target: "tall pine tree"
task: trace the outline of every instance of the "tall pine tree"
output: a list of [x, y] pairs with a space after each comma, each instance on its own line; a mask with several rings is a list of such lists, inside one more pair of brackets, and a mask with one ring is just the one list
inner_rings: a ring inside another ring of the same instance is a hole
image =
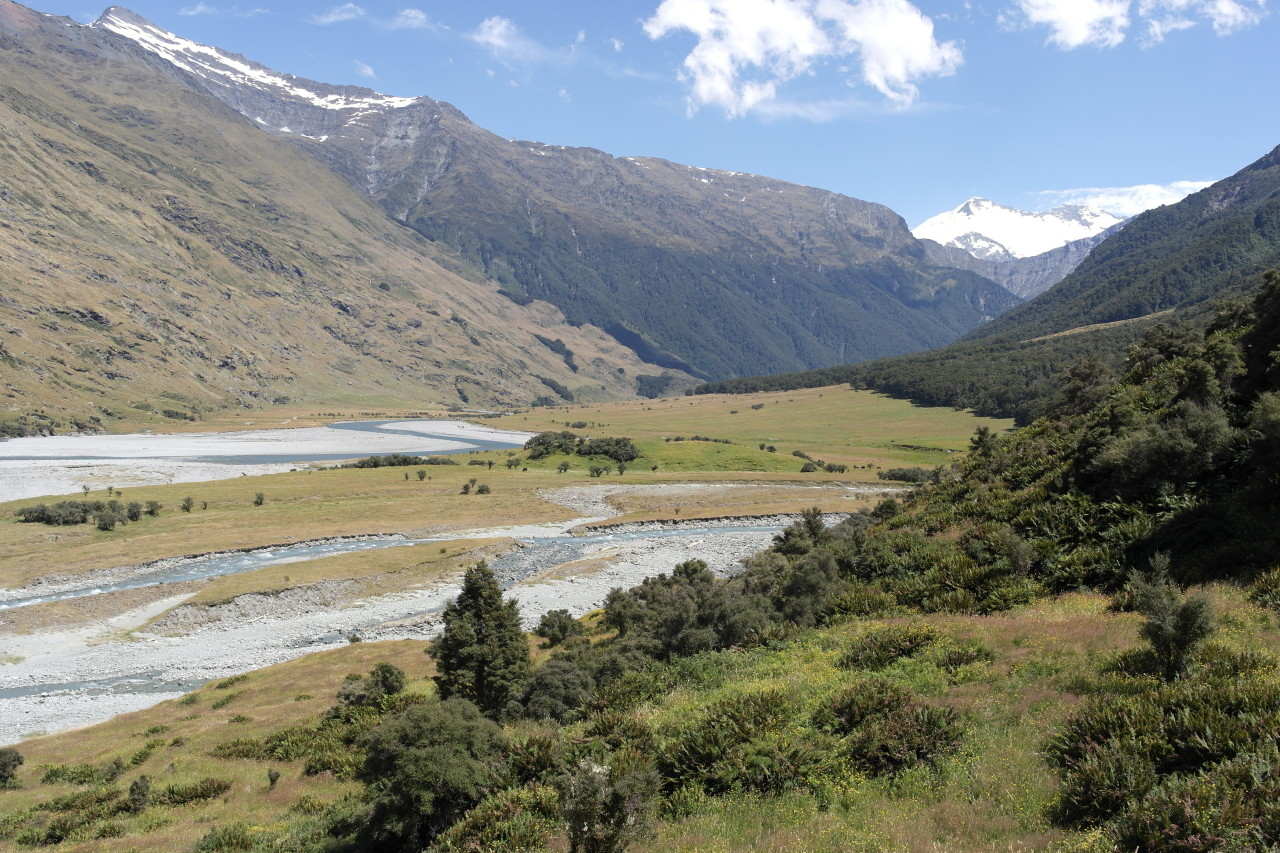
[[456, 600], [448, 604], [443, 612], [444, 632], [426, 651], [436, 659], [438, 673], [435, 679], [440, 697], [446, 699], [456, 696], [470, 700], [487, 716], [496, 719], [530, 675], [529, 649], [521, 628], [518, 606], [513, 600], [503, 602], [500, 589], [493, 572], [482, 562], [466, 572], [461, 593]]

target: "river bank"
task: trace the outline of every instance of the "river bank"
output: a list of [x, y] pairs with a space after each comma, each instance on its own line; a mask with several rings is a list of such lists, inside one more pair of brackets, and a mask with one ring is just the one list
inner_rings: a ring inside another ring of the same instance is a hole
[[286, 472], [313, 464], [331, 464], [337, 460], [392, 453], [421, 455], [465, 452], [481, 448], [521, 446], [533, 434], [485, 427], [461, 421], [370, 421], [334, 423], [324, 427], [280, 428], [223, 433], [100, 435], [73, 435], [15, 438], [0, 442], [0, 493], [9, 499], [77, 493], [87, 486], [92, 490], [219, 480], [243, 476]]
[[[340, 584], [277, 595], [258, 595], [225, 605], [216, 615], [177, 617], [186, 595], [170, 596], [157, 589], [155, 601], [89, 624], [29, 634], [0, 634], [0, 745], [30, 736], [89, 725], [178, 696], [209, 680], [223, 678], [344, 643], [354, 634], [366, 640], [401, 638], [429, 640], [439, 631], [439, 610], [458, 593], [457, 577], [437, 584], [383, 596], [347, 600]], [[532, 627], [546, 610], [563, 608], [578, 616], [600, 606], [612, 587], [630, 587], [687, 559], [703, 559], [718, 575], [734, 572], [742, 559], [766, 547], [777, 529], [793, 520], [789, 515], [755, 520], [757, 529], [743, 529], [742, 520], [685, 521], [673, 524], [647, 523], [596, 530], [589, 538], [570, 534], [619, 514], [609, 501], [625, 495], [669, 495], [676, 498], [715, 489], [748, 488], [740, 484], [602, 484], [544, 491], [542, 496], [585, 514], [564, 523], [453, 532], [451, 538], [513, 537], [524, 542], [490, 561], [508, 593], [520, 603], [526, 627]], [[880, 494], [882, 487], [850, 485], [846, 488]], [[157, 625], [143, 626], [167, 610], [171, 615]]]

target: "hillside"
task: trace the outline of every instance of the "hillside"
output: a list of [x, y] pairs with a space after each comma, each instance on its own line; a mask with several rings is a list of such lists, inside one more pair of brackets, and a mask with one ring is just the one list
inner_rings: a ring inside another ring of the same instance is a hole
[[638, 376], [664, 374], [595, 328], [571, 325], [547, 303], [514, 304], [453, 253], [400, 226], [296, 148], [263, 133], [217, 101], [192, 89], [181, 73], [124, 38], [0, 1], [0, 116], [7, 131], [0, 154], [0, 256], [4, 422], [25, 421], [8, 429], [94, 427], [119, 419], [179, 422], [225, 406], [251, 406], [287, 399], [356, 399], [414, 404], [504, 406], [573, 395], [591, 399], [634, 395]]
[[1280, 152], [1279, 148], [1239, 172], [1177, 203], [1139, 214], [1099, 244], [1066, 279], [1036, 298], [972, 332], [958, 342], [933, 351], [838, 368], [700, 386], [699, 393], [808, 387], [844, 380], [932, 404], [971, 408], [987, 415], [1013, 417], [1025, 424], [1048, 411], [1061, 391], [1060, 374], [1080, 361], [1098, 360], [1102, 369], [1118, 373], [1126, 349], [1157, 324], [1189, 323], [1201, 329], [1215, 317], [1215, 302], [1250, 298], [1262, 284], [1261, 272], [1280, 263]]
[[[603, 609], [580, 619], [550, 612], [532, 636], [518, 634], [515, 610], [485, 566], [469, 568], [438, 642], [362, 643], [217, 682], [153, 709], [85, 731], [24, 742], [7, 759], [14, 781], [1, 790], [0, 850], [57, 844], [84, 853], [137, 844], [152, 849], [346, 851], [582, 848], [590, 838], [606, 851], [1080, 850], [1089, 853], [1270, 849], [1279, 843], [1280, 725], [1276, 476], [1280, 470], [1280, 373], [1271, 357], [1280, 341], [1280, 272], [1271, 271], [1247, 310], [1178, 340], [1153, 336], [1128, 359], [1122, 381], [1076, 388], [1076, 411], [1002, 435], [981, 426], [964, 457], [933, 468], [912, 496], [880, 500], [832, 526], [808, 509], [733, 576], [719, 578], [692, 552], [668, 572], [608, 594]], [[823, 409], [856, 392], [829, 389], [805, 395]], [[673, 401], [661, 417], [678, 430], [689, 401]], [[699, 400], [700, 417], [714, 420], [727, 401]], [[654, 442], [651, 459], [665, 459], [673, 442]], [[632, 403], [633, 423], [660, 418]], [[554, 455], [533, 460], [552, 478]], [[401, 486], [381, 474], [363, 483]], [[751, 413], [797, 401], [784, 396]]]
[[979, 275], [933, 263], [896, 213], [877, 204], [758, 176], [687, 166], [645, 157], [615, 157], [598, 150], [503, 139], [471, 123], [456, 107], [425, 97], [399, 98], [297, 78], [160, 30], [129, 11], [113, 7], [93, 27], [121, 33], [184, 71], [188, 81], [334, 169], [396, 221], [452, 248], [497, 281], [514, 302], [540, 298], [559, 307], [571, 322], [596, 324], [652, 361], [708, 377], [727, 377], [861, 360], [942, 345], [1018, 303], [1006, 290]]

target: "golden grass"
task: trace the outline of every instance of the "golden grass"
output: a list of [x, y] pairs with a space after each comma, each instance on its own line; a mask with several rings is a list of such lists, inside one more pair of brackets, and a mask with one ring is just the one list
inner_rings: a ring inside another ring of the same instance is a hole
[[[300, 763], [216, 759], [207, 755], [214, 746], [238, 738], [260, 737], [291, 725], [307, 723], [331, 705], [346, 673], [366, 673], [377, 663], [384, 660], [401, 668], [409, 678], [408, 691], [432, 693], [433, 662], [424, 652], [425, 642], [407, 641], [356, 643], [259, 670], [224, 690], [215, 688], [216, 681], [197, 691], [191, 705], [174, 700], [93, 727], [24, 741], [19, 747], [26, 761], [17, 774], [22, 787], [0, 792], [0, 813], [14, 813], [56, 796], [84, 789], [66, 784], [41, 785], [44, 764], [105, 763], [118, 756], [126, 762], [152, 738], [162, 738], [165, 743], [137, 767], [132, 767], [113, 784], [124, 789], [142, 773], [151, 776], [154, 791], [164, 786], [212, 777], [232, 781], [232, 790], [214, 800], [171, 809], [152, 807], [139, 818], [123, 819], [129, 837], [61, 844], [57, 850], [78, 853], [132, 849], [147, 851], [188, 850], [214, 826], [241, 821], [261, 827], [279, 823], [290, 805], [305, 795], [327, 802], [359, 787], [354, 783], [334, 779], [331, 775], [303, 776]], [[279, 769], [282, 777], [274, 790], [268, 790], [267, 769]], [[13, 841], [0, 841], [0, 851], [22, 850]], [[216, 711], [210, 705], [235, 693], [235, 699]], [[169, 822], [147, 830], [159, 818]]]

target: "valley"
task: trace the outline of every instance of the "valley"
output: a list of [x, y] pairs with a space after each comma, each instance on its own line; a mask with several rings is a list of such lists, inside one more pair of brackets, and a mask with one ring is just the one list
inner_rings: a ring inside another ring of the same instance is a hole
[[[568, 1], [537, 15], [482, 3], [425, 10], [282, 0], [270, 9], [204, 3], [61, 17], [0, 0], [0, 853], [462, 853], [715, 853], [1248, 851], [1280, 848], [1280, 147], [1249, 162], [1226, 144], [1269, 119], [1230, 96], [1267, 41], [1265, 2], [1076, 6], [1012, 0], [1005, 8], [932, 15], [914, 2], [652, 3], [652, 18]], [[1133, 151], [1154, 164], [1194, 135], [1197, 166], [1228, 178], [1140, 184]], [[511, 122], [564, 131], [587, 115], [630, 131], [556, 143], [525, 140]], [[970, 200], [911, 229], [892, 207], [854, 196], [864, 181], [922, 208]], [[423, 90], [474, 95], [497, 132]], [[1230, 37], [1232, 86], [1214, 89], [1214, 42]], [[1157, 64], [1194, 40], [1196, 80], [1171, 92], [1189, 63]], [[1052, 62], [1010, 48], [1047, 25]], [[583, 145], [656, 139], [671, 158]], [[1033, 210], [976, 197], [984, 181]], [[221, 46], [259, 47], [280, 70]], [[1228, 100], [1250, 123], [1211, 119]], [[970, 54], [986, 25], [1001, 38]]]

